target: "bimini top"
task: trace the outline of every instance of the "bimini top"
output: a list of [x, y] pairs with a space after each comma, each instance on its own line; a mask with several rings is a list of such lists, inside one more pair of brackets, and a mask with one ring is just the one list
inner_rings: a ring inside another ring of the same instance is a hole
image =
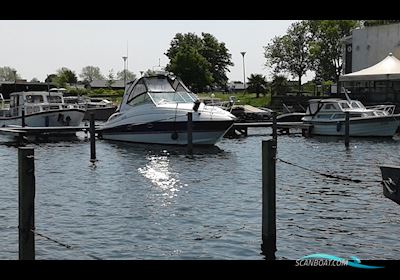
[[338, 81], [365, 81], [388, 80], [400, 80], [400, 60], [395, 57], [391, 52], [387, 57], [378, 63], [372, 66], [359, 71], [340, 76]]
[[121, 106], [121, 111], [126, 105], [133, 106], [140, 105], [146, 103], [152, 103], [157, 106], [170, 103], [176, 104], [177, 103], [192, 103], [198, 100], [197, 96], [190, 91], [185, 85], [182, 80], [171, 73], [160, 71], [146, 75], [128, 84], [128, 86], [125, 92]]

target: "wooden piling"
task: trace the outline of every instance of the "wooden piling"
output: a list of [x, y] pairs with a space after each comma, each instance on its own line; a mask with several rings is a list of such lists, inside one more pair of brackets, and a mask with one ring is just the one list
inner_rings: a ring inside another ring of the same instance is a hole
[[190, 155], [194, 154], [193, 153], [193, 116], [192, 112], [188, 112], [187, 114], [188, 118], [187, 125], [187, 153]]
[[345, 112], [345, 145], [347, 149], [349, 146], [349, 138], [350, 122], [350, 117], [349, 112]]
[[277, 114], [276, 112], [272, 112], [272, 136], [275, 141], [277, 141]]
[[26, 126], [25, 119], [25, 110], [26, 109], [22, 108], [22, 127], [25, 127]]
[[276, 149], [277, 147], [275, 138], [270, 140], [262, 141], [262, 240], [261, 249], [267, 260], [275, 260], [276, 244], [276, 174]]
[[18, 172], [19, 184], [18, 182], [19, 196], [18, 200], [19, 206], [19, 260], [35, 260], [35, 243], [33, 230], [35, 229], [34, 220], [34, 204], [35, 192], [34, 157], [34, 152], [33, 148], [25, 147], [20, 147], [18, 150]]
[[94, 113], [90, 113], [90, 150], [90, 160], [91, 162], [95, 162], [96, 160], [96, 154], [95, 137], [95, 126]]

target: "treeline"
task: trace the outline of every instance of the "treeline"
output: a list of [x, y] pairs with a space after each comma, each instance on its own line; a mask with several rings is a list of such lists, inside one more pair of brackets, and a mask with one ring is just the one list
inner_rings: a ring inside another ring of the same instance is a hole
[[[280, 92], [288, 82], [286, 74], [297, 81], [297, 91], [302, 91], [302, 79], [308, 70], [314, 73], [313, 84], [325, 85], [337, 82], [342, 70], [343, 65], [342, 50], [343, 46], [342, 39], [351, 34], [352, 30], [365, 26], [394, 23], [400, 21], [386, 20], [304, 20], [292, 23], [284, 35], [274, 37], [264, 48], [265, 65], [272, 69], [273, 77], [269, 83], [264, 74], [252, 73], [247, 78], [248, 92], [254, 92], [258, 94], [273, 92]], [[228, 91], [227, 87], [229, 67], [234, 66], [231, 55], [224, 42], [218, 41], [216, 37], [208, 33], [203, 33], [199, 36], [193, 33], [177, 33], [171, 41], [170, 46], [164, 54], [170, 59], [164, 70], [172, 72], [181, 77], [186, 84], [195, 92], [214, 91]], [[131, 72], [120, 71], [115, 75], [112, 69], [105, 77], [101, 72], [99, 68], [94, 66], [85, 66], [79, 75], [82, 82], [89, 83], [96, 79], [105, 80], [110, 85], [117, 79], [122, 80], [126, 74], [128, 80], [133, 80], [136, 76]], [[47, 77], [46, 82], [52, 82], [60, 86], [77, 83], [78, 78], [74, 71], [64, 67]], [[19, 76], [15, 69], [8, 67], [0, 67], [0, 79], [12, 81]]]

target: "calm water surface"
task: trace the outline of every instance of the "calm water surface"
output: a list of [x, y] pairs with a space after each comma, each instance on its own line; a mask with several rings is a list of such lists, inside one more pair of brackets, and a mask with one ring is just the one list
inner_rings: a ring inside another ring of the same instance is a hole
[[[36, 259], [90, 259], [89, 254], [105, 259], [264, 259], [260, 253], [261, 231], [261, 141], [270, 138], [262, 134], [269, 133], [267, 128], [248, 129], [250, 137], [235, 140], [225, 139], [212, 148], [195, 148], [195, 158], [185, 156], [185, 148], [118, 143], [102, 140], [97, 141], [97, 156], [99, 160], [95, 167], [89, 163], [89, 143], [81, 137], [73, 142], [44, 143], [34, 145], [36, 160], [36, 231], [75, 247], [71, 250], [36, 236]], [[297, 259], [307, 254], [318, 253], [332, 254], [345, 258], [356, 256], [362, 259], [400, 259], [400, 250], [397, 239], [400, 228], [400, 206], [382, 196], [382, 186], [376, 182], [355, 183], [323, 177], [277, 161], [277, 259]], [[328, 172], [366, 181], [377, 181], [381, 179], [378, 163], [400, 164], [400, 139], [351, 139], [351, 148], [347, 151], [341, 138], [305, 138], [298, 136], [279, 136], [277, 157], [322, 172]], [[1, 179], [0, 184], [0, 259], [18, 259], [18, 209], [17, 148], [0, 144]]]

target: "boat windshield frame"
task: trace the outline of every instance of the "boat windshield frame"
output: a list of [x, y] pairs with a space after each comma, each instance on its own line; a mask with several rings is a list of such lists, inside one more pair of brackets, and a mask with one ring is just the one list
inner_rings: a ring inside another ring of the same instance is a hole
[[[172, 77], [169, 75], [156, 75], [154, 76], [143, 77], [136, 82], [130, 90], [126, 103], [132, 106], [131, 103], [133, 100], [141, 95], [146, 94], [148, 95], [153, 103], [158, 106], [158, 105], [171, 103], [175, 104], [180, 103], [192, 103], [199, 99], [197, 96], [188, 89], [180, 78], [176, 77]], [[144, 84], [145, 90], [134, 93], [135, 89], [138, 84]], [[158, 84], [151, 82], [155, 80], [163, 80], [164, 82]], [[168, 84], [164, 81], [166, 80]]]

